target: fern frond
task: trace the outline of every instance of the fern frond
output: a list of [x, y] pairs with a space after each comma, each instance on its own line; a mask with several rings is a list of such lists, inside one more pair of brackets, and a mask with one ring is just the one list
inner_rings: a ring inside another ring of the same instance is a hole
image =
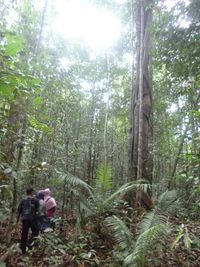
[[96, 181], [98, 185], [100, 185], [101, 188], [106, 191], [107, 190], [108, 190], [112, 188], [112, 169], [111, 164], [100, 164], [100, 165], [97, 171], [97, 181]]
[[127, 226], [121, 219], [116, 216], [113, 216], [108, 218], [107, 217], [106, 222], [107, 226], [110, 228], [113, 233], [115, 239], [118, 244], [124, 249], [131, 249], [131, 247], [133, 247], [134, 238], [132, 233]]

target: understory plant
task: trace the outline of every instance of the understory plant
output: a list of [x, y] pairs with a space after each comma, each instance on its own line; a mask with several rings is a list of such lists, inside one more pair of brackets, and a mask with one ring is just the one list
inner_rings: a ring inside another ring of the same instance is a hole
[[67, 191], [68, 189], [67, 195], [73, 194], [76, 205], [76, 215], [81, 218], [79, 220], [84, 220], [90, 217], [98, 217], [99, 215], [111, 212], [116, 206], [117, 203], [121, 201], [126, 193], [132, 191], [137, 191], [142, 190], [146, 192], [149, 186], [149, 185], [146, 181], [142, 180], [135, 181], [129, 182], [123, 185], [114, 192], [111, 191], [111, 187], [112, 183], [111, 178], [111, 172], [110, 165], [106, 166], [101, 166], [98, 172], [98, 177], [95, 188], [90, 187], [89, 185], [79, 178], [69, 173], [65, 173], [60, 176], [60, 180], [67, 185]]
[[141, 180], [135, 181], [130, 182], [123, 185], [114, 192], [111, 191], [112, 182], [111, 177], [111, 170], [110, 165], [104, 166], [101, 165], [98, 171], [98, 176], [95, 188], [90, 187], [90, 186], [79, 178], [74, 176], [69, 173], [62, 174], [60, 178], [61, 181], [67, 184], [67, 195], [73, 194], [73, 211], [76, 215], [76, 220], [74, 236], [74, 240], [77, 241], [80, 236], [83, 232], [82, 230], [85, 226], [90, 227], [90, 231], [92, 232], [100, 238], [103, 239], [107, 237], [105, 223], [106, 218], [116, 214], [120, 217], [123, 217], [126, 221], [130, 223], [129, 219], [128, 214], [131, 208], [128, 204], [123, 198], [129, 192], [147, 191], [149, 184], [145, 181]]
[[[55, 231], [54, 233], [46, 233], [38, 237], [38, 245], [37, 250], [39, 250], [42, 256], [47, 263], [51, 266], [60, 266], [63, 262], [67, 262], [71, 265], [68, 266], [76, 266], [84, 262], [90, 264], [90, 266], [98, 266], [99, 262], [96, 255], [96, 251], [88, 246], [87, 242], [88, 242], [89, 237], [80, 235], [77, 240], [72, 240], [67, 242], [65, 239], [61, 239]], [[34, 250], [29, 251], [29, 255], [34, 254]]]
[[139, 226], [138, 234], [136, 239], [131, 231], [123, 221], [119, 218], [115, 216], [110, 217], [106, 221], [108, 226], [111, 230], [113, 234], [116, 244], [114, 254], [118, 261], [121, 261], [123, 266], [141, 267], [146, 266], [146, 262], [148, 253], [150, 249], [159, 247], [162, 248], [162, 243], [169, 234], [171, 230], [170, 225], [168, 221], [169, 210], [171, 206], [175, 203], [176, 199], [176, 191], [167, 191], [161, 195], [154, 209], [146, 214], [143, 219]]

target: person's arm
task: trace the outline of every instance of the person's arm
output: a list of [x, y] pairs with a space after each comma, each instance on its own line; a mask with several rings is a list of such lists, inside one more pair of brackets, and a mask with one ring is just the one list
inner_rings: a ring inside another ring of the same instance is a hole
[[20, 214], [21, 213], [17, 212], [16, 223], [18, 223], [19, 222]]
[[42, 211], [45, 217], [46, 217], [47, 213], [45, 203], [43, 200], [42, 205]]
[[35, 199], [35, 210], [36, 214], [38, 214], [39, 208], [39, 200], [37, 199]]

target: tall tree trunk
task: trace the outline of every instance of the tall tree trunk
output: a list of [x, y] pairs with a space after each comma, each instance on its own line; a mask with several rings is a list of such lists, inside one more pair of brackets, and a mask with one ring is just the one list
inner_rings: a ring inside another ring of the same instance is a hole
[[[4, 153], [5, 161], [14, 168], [17, 173], [19, 166], [19, 159], [20, 155], [18, 156], [17, 165], [17, 170], [14, 163], [13, 162], [15, 161], [15, 156], [14, 156], [16, 148], [16, 142], [18, 138], [19, 128], [20, 130], [21, 115], [23, 114], [22, 109], [23, 105], [22, 104], [22, 99], [17, 90], [14, 102], [12, 102], [10, 110], [10, 114], [8, 120], [8, 126], [7, 133], [5, 137], [4, 144], [3, 149], [4, 147]], [[6, 245], [10, 245], [11, 238], [11, 234], [13, 226], [16, 211], [17, 195], [17, 181], [16, 177], [12, 173], [11, 177], [11, 181], [13, 186], [12, 191], [13, 195], [10, 215], [7, 228], [6, 231]]]
[[88, 144], [87, 162], [86, 179], [86, 181], [89, 183], [87, 184], [91, 184], [91, 177], [92, 161], [92, 156], [93, 152], [92, 154], [93, 148], [93, 133], [94, 117], [95, 108], [94, 105], [94, 100], [92, 100], [92, 104], [90, 116], [89, 127], [90, 131], [89, 129]]
[[107, 163], [107, 131], [108, 121], [109, 105], [109, 97], [106, 104], [105, 116], [104, 123], [104, 129], [103, 138], [104, 154], [104, 162], [106, 166]]
[[74, 155], [73, 170], [73, 174], [76, 175], [77, 162], [78, 158], [79, 148], [79, 141], [80, 143], [79, 138], [80, 133], [81, 119], [81, 109], [80, 107], [79, 116], [76, 123], [75, 132], [74, 150]]
[[142, 178], [143, 172], [142, 174], [143, 160], [143, 113], [143, 79], [144, 73], [143, 62], [144, 42], [143, 36], [144, 28], [144, 11], [143, 2], [141, 2], [141, 6], [139, 11], [140, 15], [140, 42], [139, 61], [138, 66], [139, 64], [139, 74], [138, 93], [138, 103], [139, 107], [138, 110], [139, 112], [138, 117], [139, 115], [138, 122], [138, 149], [137, 168], [137, 179], [138, 179]]
[[[93, 148], [94, 144], [93, 145], [94, 133], [94, 126], [95, 108], [95, 101], [96, 101], [94, 92], [92, 92], [91, 99], [91, 104], [89, 114], [89, 121], [88, 128], [89, 130], [88, 135], [88, 139], [87, 146], [88, 144], [87, 150], [86, 161], [85, 172], [84, 177], [86, 181], [90, 186], [91, 182], [91, 178], [92, 166]], [[95, 87], [95, 81], [94, 83], [94, 89]]]
[[132, 178], [136, 179], [145, 178], [151, 181], [151, 175], [148, 170], [147, 166], [149, 154], [148, 151], [149, 127], [149, 122], [151, 113], [152, 99], [152, 89], [149, 74], [150, 43], [150, 30], [152, 19], [152, 10], [150, 5], [152, 2], [152, 0], [142, 0], [137, 2], [136, 26], [137, 42], [137, 54], [136, 75], [136, 79], [132, 86], [132, 93], [131, 114], [132, 118], [131, 123], [132, 123], [131, 134], [130, 164], [130, 173]]

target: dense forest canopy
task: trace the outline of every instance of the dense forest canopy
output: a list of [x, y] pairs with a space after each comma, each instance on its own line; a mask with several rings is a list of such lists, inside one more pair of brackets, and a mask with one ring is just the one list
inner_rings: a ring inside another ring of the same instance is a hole
[[[200, 113], [199, 109], [200, 95], [200, 0], [78, 0], [68, 1], [54, 0], [0, 0], [0, 195], [0, 215], [4, 237], [4, 246], [1, 254], [14, 242], [12, 233], [18, 203], [25, 193], [25, 188], [32, 187], [36, 190], [49, 187], [58, 202], [59, 233], [63, 233], [71, 225], [73, 230], [68, 238], [75, 248], [81, 236], [87, 239], [81, 230], [89, 223], [94, 227], [91, 231], [104, 240], [108, 227], [113, 232], [112, 249], [107, 256], [107, 263], [103, 263], [99, 252], [84, 265], [76, 265], [87, 260], [83, 255], [73, 259], [67, 266], [183, 266], [181, 262], [171, 265], [165, 262], [156, 265], [156, 260], [148, 249], [151, 244], [155, 249], [155, 256], [161, 248], [155, 245], [160, 236], [166, 237], [169, 232], [170, 218], [179, 218], [171, 228], [173, 239], [169, 250], [174, 252], [180, 240], [184, 237], [187, 256], [191, 251], [191, 243], [200, 244], [193, 240], [193, 236], [188, 236], [188, 228], [183, 226], [177, 235], [177, 224], [182, 224], [182, 218], [194, 221], [199, 218], [200, 192]], [[59, 266], [69, 250], [63, 236], [59, 241], [63, 244], [65, 252], [58, 252], [61, 258], [52, 257], [45, 266]], [[46, 237], [53, 252], [56, 246], [49, 236]], [[194, 259], [186, 259], [191, 262], [191, 266], [197, 266]], [[152, 211], [143, 214], [142, 208]], [[101, 246], [109, 247], [109, 242]], [[72, 217], [73, 224], [67, 220]]]

